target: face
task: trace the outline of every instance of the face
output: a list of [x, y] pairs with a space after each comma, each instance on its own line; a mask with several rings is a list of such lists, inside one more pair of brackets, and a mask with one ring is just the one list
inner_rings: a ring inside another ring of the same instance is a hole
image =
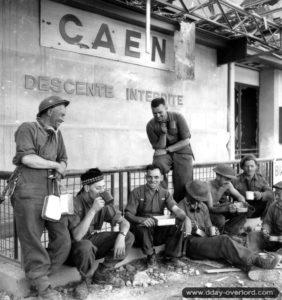
[[154, 117], [157, 122], [163, 122], [167, 120], [167, 109], [165, 105], [161, 104], [160, 105], [156, 107], [152, 107], [152, 112]]
[[146, 175], [146, 180], [148, 185], [153, 189], [157, 189], [159, 187], [160, 183], [163, 179], [163, 177], [159, 169], [155, 169], [153, 170], [148, 170], [147, 174]]
[[100, 193], [104, 192], [106, 188], [104, 179], [103, 181], [102, 179], [101, 181], [94, 183], [91, 185], [86, 185], [85, 187], [85, 191], [89, 193], [90, 198], [94, 200], [96, 198], [100, 195]]
[[276, 187], [275, 192], [275, 198], [278, 200], [282, 200], [282, 189], [277, 189]]
[[255, 162], [256, 161], [250, 160], [249, 161], [245, 161], [243, 168], [245, 174], [248, 176], [252, 177], [255, 173], [257, 169], [257, 166]]
[[231, 179], [223, 176], [219, 174], [216, 174], [216, 178], [220, 185], [223, 185], [229, 182], [231, 182]]
[[59, 105], [61, 106], [57, 106], [49, 110], [50, 122], [50, 126], [51, 126], [56, 129], [60, 126], [60, 124], [64, 122], [64, 120], [66, 113], [66, 109], [65, 105]]

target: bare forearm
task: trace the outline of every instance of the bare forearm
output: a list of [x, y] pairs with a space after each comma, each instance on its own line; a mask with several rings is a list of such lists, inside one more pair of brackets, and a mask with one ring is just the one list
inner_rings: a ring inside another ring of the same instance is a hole
[[175, 215], [178, 220], [183, 221], [185, 220], [186, 216], [185, 212], [181, 209], [175, 205], [172, 209], [172, 211]]
[[24, 156], [22, 159], [22, 163], [27, 166], [31, 168], [38, 169], [56, 169], [59, 167], [59, 163], [54, 161], [47, 160], [35, 154], [31, 154]]
[[165, 149], [169, 152], [175, 152], [182, 149], [186, 146], [189, 145], [189, 140], [188, 138], [184, 140], [182, 140], [180, 141], [172, 145], [171, 145]]
[[124, 232], [126, 235], [128, 232], [130, 227], [130, 223], [124, 219], [121, 219], [123, 220], [119, 223], [120, 231]]
[[140, 224], [145, 220], [147, 219], [144, 217], [134, 215], [130, 212], [126, 211], [128, 212], [125, 212], [125, 218], [131, 223], [136, 224]]
[[73, 231], [73, 237], [76, 241], [80, 241], [85, 235], [88, 231], [91, 223], [95, 215], [95, 211], [90, 210], [86, 215], [84, 219], [81, 222]]

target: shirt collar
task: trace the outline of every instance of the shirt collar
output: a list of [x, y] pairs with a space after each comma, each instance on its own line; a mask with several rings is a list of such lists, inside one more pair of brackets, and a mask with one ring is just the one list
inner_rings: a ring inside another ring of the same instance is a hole
[[147, 182], [145, 185], [145, 189], [149, 191], [159, 192], [160, 186], [157, 187], [159, 188], [153, 189], [148, 185], [148, 184]]
[[[258, 180], [258, 178], [257, 171], [251, 179], [251, 181], [254, 180]], [[244, 178], [247, 179], [248, 179], [246, 174], [244, 172], [243, 174]]]
[[48, 133], [52, 132], [56, 134], [57, 136], [58, 130], [56, 130], [51, 126], [45, 124], [41, 122], [40, 121], [38, 117], [37, 122], [42, 129]]

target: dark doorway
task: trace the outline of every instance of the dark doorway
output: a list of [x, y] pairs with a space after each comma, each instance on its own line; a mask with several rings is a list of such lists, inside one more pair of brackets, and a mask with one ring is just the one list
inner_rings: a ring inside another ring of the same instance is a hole
[[259, 91], [258, 87], [255, 87], [242, 84], [236, 83], [235, 88], [235, 158], [238, 159], [247, 154], [253, 154], [257, 157], [259, 156], [258, 147], [258, 103], [259, 103], [258, 99]]

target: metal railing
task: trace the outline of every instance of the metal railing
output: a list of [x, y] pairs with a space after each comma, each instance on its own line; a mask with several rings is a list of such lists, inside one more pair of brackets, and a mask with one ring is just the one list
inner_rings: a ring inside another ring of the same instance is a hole
[[[136, 167], [128, 167], [120, 169], [107, 169], [102, 171], [105, 175], [106, 189], [111, 192], [115, 200], [115, 204], [119, 207], [120, 211], [123, 213], [130, 192], [136, 187], [145, 183], [145, 170], [146, 166], [140, 166]], [[5, 200], [0, 206], [0, 256], [3, 256], [12, 260], [20, 262], [20, 247], [18, 241], [14, 220], [13, 210], [9, 201]], [[62, 185], [65, 186], [65, 192], [71, 193], [74, 195], [81, 189], [80, 176], [86, 170], [69, 170], [67, 173], [66, 178], [62, 180]], [[193, 167], [193, 173], [194, 179], [198, 179], [204, 181], [212, 180], [215, 176], [213, 169], [219, 162], [210, 162], [212, 163], [196, 164]], [[273, 159], [258, 159], [259, 169], [260, 173], [264, 176], [272, 187], [273, 182]], [[4, 189], [7, 180], [11, 174], [11, 172], [0, 172], [0, 192]], [[238, 174], [240, 171], [239, 164], [239, 160], [234, 161], [222, 162], [221, 163], [226, 163], [233, 167]], [[171, 192], [173, 191], [171, 171], [168, 176], [169, 184], [168, 188]], [[42, 243], [47, 244], [48, 242], [48, 236], [46, 232], [42, 235]], [[111, 227], [106, 227], [106, 231]]]

